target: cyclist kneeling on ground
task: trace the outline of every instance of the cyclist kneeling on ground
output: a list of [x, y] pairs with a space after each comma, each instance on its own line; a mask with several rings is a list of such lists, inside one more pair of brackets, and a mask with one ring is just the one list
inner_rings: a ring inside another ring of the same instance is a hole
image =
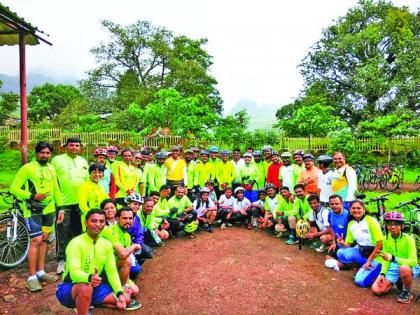
[[397, 299], [398, 302], [408, 304], [413, 300], [413, 294], [411, 291], [413, 280], [419, 276], [420, 270], [417, 259], [417, 253], [414, 240], [410, 235], [403, 233], [404, 221], [404, 217], [401, 213], [395, 212], [387, 212], [384, 218], [386, 224], [387, 234], [383, 242], [383, 248], [379, 255], [384, 259], [380, 274], [372, 286], [373, 293], [377, 295], [382, 295], [388, 292], [399, 279], [402, 281], [403, 289]]
[[[311, 227], [309, 233], [307, 233], [306, 237], [313, 240], [312, 247], [316, 249], [317, 252], [323, 252], [328, 249], [327, 245], [331, 245], [325, 241], [330, 238], [329, 231], [326, 226], [329, 226], [328, 219], [329, 213], [329, 209], [325, 207], [321, 206], [320, 199], [318, 195], [313, 194], [308, 197], [308, 202], [311, 208], [309, 220]], [[314, 240], [319, 239], [322, 244]]]
[[112, 244], [105, 239], [99, 236], [105, 226], [105, 215], [103, 211], [99, 209], [93, 209], [88, 211], [85, 217], [86, 232], [71, 240], [66, 249], [67, 258], [66, 262], [65, 271], [62, 276], [63, 282], [58, 285], [56, 292], [56, 296], [59, 302], [64, 306], [71, 308], [76, 308], [78, 314], [88, 314], [89, 307], [92, 305], [122, 309], [133, 309], [138, 308], [142, 305], [136, 301], [129, 307], [131, 300], [131, 292], [127, 289], [123, 290], [116, 265]]
[[204, 228], [211, 233], [213, 232], [212, 225], [216, 218], [217, 207], [214, 203], [210, 198], [210, 190], [207, 188], [201, 188], [200, 191], [200, 197], [193, 202], [193, 208], [197, 215], [197, 220], [202, 224], [204, 224]]

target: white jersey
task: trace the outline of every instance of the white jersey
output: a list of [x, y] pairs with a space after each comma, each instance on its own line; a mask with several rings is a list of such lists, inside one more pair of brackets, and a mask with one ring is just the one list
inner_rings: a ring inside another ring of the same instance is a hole
[[310, 210], [310, 214], [309, 221], [314, 222], [316, 223], [320, 231], [324, 231], [326, 228], [326, 227], [330, 225], [328, 221], [329, 211], [331, 211], [327, 208], [321, 206], [318, 210], [319, 210], [317, 214], [315, 216], [315, 212], [311, 209]]
[[215, 208], [215, 206], [214, 202], [210, 199], [209, 198], [207, 202], [203, 202], [199, 197], [198, 199], [194, 200], [193, 205], [193, 209], [197, 212], [197, 216], [200, 217], [204, 215], [205, 215], [206, 211], [211, 208]]
[[219, 203], [220, 206], [231, 207], [233, 207], [235, 202], [235, 198], [232, 196], [229, 198], [227, 198], [224, 194], [220, 196]]
[[243, 209], [245, 207], [249, 206], [251, 204], [250, 200], [245, 197], [241, 200], [239, 200], [235, 199], [234, 207], [234, 211], [238, 211]]
[[322, 172], [319, 176], [318, 181], [318, 187], [320, 190], [320, 201], [328, 203], [329, 202], [329, 198], [332, 194], [332, 181], [333, 173], [330, 169], [325, 173]]

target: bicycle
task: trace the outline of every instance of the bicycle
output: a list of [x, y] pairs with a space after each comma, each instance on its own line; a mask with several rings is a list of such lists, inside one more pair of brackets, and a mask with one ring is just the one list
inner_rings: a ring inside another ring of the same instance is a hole
[[[376, 205], [376, 212], [371, 211], [367, 211], [368, 214], [371, 215], [375, 216], [378, 220], [384, 233], [386, 232], [386, 228], [384, 224], [383, 218], [386, 211], [386, 209], [385, 202], [389, 199], [386, 197], [392, 194], [391, 192], [379, 196], [371, 198], [363, 202], [366, 206], [370, 204], [375, 203]], [[366, 194], [361, 194], [356, 196], [357, 199], [362, 199], [362, 200], [366, 198]]]
[[413, 199], [405, 202], [403, 202], [398, 204], [394, 209], [407, 209], [409, 213], [408, 221], [406, 215], [405, 216], [406, 211], [403, 213], [405, 218], [404, 227], [404, 232], [411, 235], [414, 239], [416, 245], [418, 258], [420, 259], [420, 196]]
[[19, 200], [10, 193], [8, 192], [0, 192], [0, 197], [2, 197], [5, 203], [10, 204], [10, 208], [0, 215], [0, 266], [6, 268], [12, 268], [22, 263], [27, 257], [30, 245], [30, 237], [26, 222], [23, 216], [23, 211], [19, 204]]

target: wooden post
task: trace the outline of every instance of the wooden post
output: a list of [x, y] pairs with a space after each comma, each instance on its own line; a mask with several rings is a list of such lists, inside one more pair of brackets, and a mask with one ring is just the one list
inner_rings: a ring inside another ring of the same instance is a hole
[[20, 94], [21, 116], [21, 146], [22, 164], [26, 164], [28, 161], [28, 156], [27, 147], [28, 141], [27, 118], [27, 110], [26, 87], [26, 67], [25, 44], [25, 34], [21, 32], [19, 34], [19, 47], [20, 69]]

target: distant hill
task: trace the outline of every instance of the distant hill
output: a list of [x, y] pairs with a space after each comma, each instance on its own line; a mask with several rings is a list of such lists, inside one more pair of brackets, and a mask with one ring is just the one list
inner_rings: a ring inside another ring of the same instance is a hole
[[[45, 83], [60, 84], [71, 84], [73, 85], [77, 83], [77, 79], [73, 79], [69, 78], [62, 80], [60, 80], [50, 76], [37, 73], [27, 73], [27, 94], [29, 94], [33, 87], [41, 85]], [[13, 92], [19, 94], [20, 91], [19, 76], [11, 76], [3, 74], [0, 74], [0, 81], [4, 82], [0, 90], [2, 92]]]
[[250, 124], [249, 129], [271, 129], [273, 124], [276, 123], [276, 119], [275, 114], [277, 110], [276, 106], [268, 105], [264, 105], [260, 106], [255, 102], [251, 100], [242, 100], [235, 105], [231, 110], [229, 114], [232, 115], [244, 109], [246, 110], [250, 117]]

